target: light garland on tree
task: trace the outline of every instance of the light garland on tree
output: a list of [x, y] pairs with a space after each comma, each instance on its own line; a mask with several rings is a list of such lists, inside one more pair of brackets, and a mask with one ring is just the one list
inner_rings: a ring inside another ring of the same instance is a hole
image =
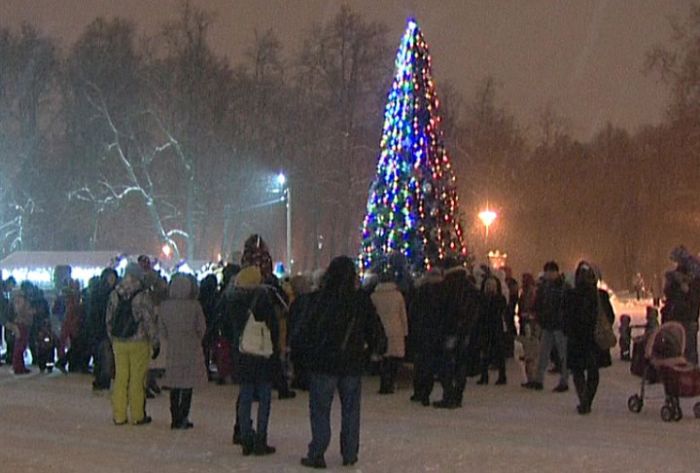
[[414, 19], [409, 21], [396, 57], [394, 81], [387, 102], [376, 178], [371, 188], [363, 230], [360, 270], [364, 272], [376, 265], [386, 264], [392, 254], [403, 254], [414, 272], [423, 272], [439, 265], [449, 258], [462, 262], [466, 260], [467, 254], [462, 228], [458, 220], [458, 199], [454, 174], [443, 141], [440, 127], [439, 102], [432, 77], [431, 57], [421, 31]]

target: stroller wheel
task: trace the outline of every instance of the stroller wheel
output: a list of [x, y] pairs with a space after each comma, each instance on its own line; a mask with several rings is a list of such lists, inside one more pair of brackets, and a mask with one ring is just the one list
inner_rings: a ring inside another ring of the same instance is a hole
[[700, 401], [693, 406], [693, 411], [694, 415], [696, 418], [700, 418]]
[[641, 411], [643, 407], [643, 401], [641, 397], [637, 394], [633, 394], [628, 400], [628, 408], [631, 412], [636, 413], [642, 412]]
[[661, 409], [660, 413], [661, 417], [664, 422], [669, 422], [673, 420], [674, 420], [675, 414], [671, 407], [667, 405], [664, 405]]

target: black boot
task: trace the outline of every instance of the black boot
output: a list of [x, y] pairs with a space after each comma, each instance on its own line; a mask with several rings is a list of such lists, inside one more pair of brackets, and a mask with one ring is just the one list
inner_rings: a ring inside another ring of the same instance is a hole
[[180, 389], [172, 389], [170, 392], [170, 401], [171, 423], [171, 429], [179, 428], [181, 421], [180, 414], [181, 410], [180, 405]]
[[257, 434], [255, 437], [254, 448], [254, 452], [253, 452], [256, 456], [260, 456], [273, 454], [277, 451], [275, 448], [267, 444], [267, 434]]
[[233, 437], [232, 441], [234, 445], [241, 445], [241, 436], [240, 429], [237, 423], [234, 426], [234, 430]]
[[590, 413], [590, 404], [588, 399], [587, 386], [586, 380], [583, 374], [574, 373], [573, 379], [579, 401], [579, 406], [577, 406], [577, 410], [579, 414], [584, 415]]
[[192, 398], [192, 389], [181, 389], [180, 412], [180, 428], [185, 429], [189, 429], [193, 427], [193, 423], [189, 421], [189, 416]]
[[244, 456], [248, 456], [252, 454], [254, 450], [255, 446], [255, 438], [253, 434], [241, 435], [241, 441], [242, 453]]

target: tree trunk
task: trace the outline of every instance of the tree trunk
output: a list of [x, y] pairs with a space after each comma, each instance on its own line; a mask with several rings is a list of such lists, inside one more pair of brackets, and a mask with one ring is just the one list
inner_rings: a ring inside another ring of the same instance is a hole
[[186, 252], [187, 258], [190, 262], [195, 259], [196, 251], [195, 217], [196, 203], [196, 186], [194, 174], [193, 170], [188, 178], [187, 189], [186, 218], [186, 226], [185, 226], [187, 234], [186, 245]]

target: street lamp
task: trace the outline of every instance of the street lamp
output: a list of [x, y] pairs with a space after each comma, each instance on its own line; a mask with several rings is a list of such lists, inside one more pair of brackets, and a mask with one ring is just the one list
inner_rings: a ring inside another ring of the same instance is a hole
[[498, 217], [497, 213], [491, 210], [487, 209], [480, 212], [478, 215], [479, 218], [485, 226], [487, 233], [489, 228]]
[[488, 209], [488, 208], [479, 213], [478, 216], [481, 221], [485, 227], [485, 242], [487, 243], [489, 232], [489, 228], [494, 222], [498, 216], [496, 212]]
[[287, 270], [291, 276], [292, 273], [292, 266], [294, 262], [292, 256], [292, 219], [291, 196], [291, 189], [287, 178], [284, 173], [279, 173], [276, 179], [277, 183], [283, 190], [283, 197], [286, 208], [286, 244]]

